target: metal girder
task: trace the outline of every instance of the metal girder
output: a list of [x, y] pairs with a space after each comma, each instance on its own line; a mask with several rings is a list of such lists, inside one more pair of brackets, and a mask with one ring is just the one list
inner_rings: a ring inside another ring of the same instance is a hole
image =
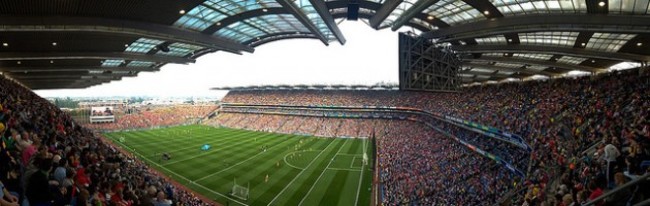
[[76, 75], [68, 75], [38, 76], [34, 76], [24, 75], [20, 76], [8, 75], [11, 77], [20, 81], [26, 81], [24, 80], [35, 81], [53, 81], [57, 80], [66, 81], [74, 80], [89, 79], [113, 80], [119, 80], [123, 77], [121, 76], [102, 76], [82, 75], [84, 76]]
[[480, 75], [484, 75], [491, 76], [501, 78], [506, 78], [510, 77], [509, 75], [501, 74], [500, 74], [497, 72], [483, 72], [468, 70], [464, 70], [466, 71], [462, 71], [459, 73], [464, 74]]
[[63, 81], [20, 81], [26, 86], [33, 90], [42, 89], [60, 89], [81, 88], [85, 88], [105, 83], [111, 82], [111, 80], [90, 80], [82, 79], [84, 80], [79, 80], [69, 81], [71, 80]]
[[371, 27], [378, 29], [381, 24], [390, 14], [393, 10], [399, 6], [403, 1], [404, 0], [386, 0], [382, 5], [376, 12], [375, 15], [370, 18], [369, 22]]
[[434, 4], [440, 0], [419, 0], [407, 10], [402, 13], [393, 23], [392, 27], [391, 28], [392, 31], [396, 31], [401, 27], [407, 22], [408, 22], [414, 17], [419, 14], [430, 6]]
[[550, 61], [527, 59], [518, 58], [510, 57], [487, 57], [483, 56], [480, 58], [466, 58], [462, 61], [470, 61], [474, 62], [475, 61], [496, 62], [515, 63], [521, 64], [538, 65], [565, 69], [572, 70], [576, 70], [588, 72], [598, 72], [603, 71], [603, 69], [573, 64], [567, 64]]
[[109, 59], [132, 60], [154, 62], [159, 62], [183, 64], [194, 63], [195, 60], [187, 58], [163, 55], [150, 55], [135, 53], [107, 52], [2, 52], [0, 55], [0, 60], [4, 61], [7, 60], [59, 60], [82, 59], [96, 59], [100, 60]]
[[498, 66], [481, 64], [467, 63], [463, 63], [462, 66], [464, 67], [481, 68], [495, 70], [512, 72], [516, 72], [533, 75], [539, 74], [549, 76], [555, 76], [559, 75], [559, 73], [555, 73], [544, 71], [533, 71], [524, 69], [512, 68]]
[[20, 79], [45, 79], [49, 78], [54, 79], [62, 78], [60, 79], [73, 78], [80, 78], [86, 76], [96, 77], [100, 78], [109, 77], [133, 77], [137, 76], [137, 73], [100, 73], [96, 74], [88, 73], [5, 73], [13, 78]]
[[33, 32], [85, 32], [102, 33], [132, 36], [144, 37], [174, 42], [179, 42], [201, 46], [218, 50], [222, 50], [238, 54], [242, 51], [253, 52], [253, 48], [227, 39], [194, 31], [182, 29], [171, 26], [149, 23], [115, 19], [99, 18], [95, 17], [63, 16], [24, 16], [17, 17], [14, 16], [10, 17], [3, 17], [0, 27], [0, 31], [11, 31], [16, 32], [20, 31]]
[[91, 66], [66, 66], [58, 67], [52, 66], [50, 67], [0, 67], [0, 71], [7, 72], [60, 72], [83, 71], [88, 71], [92, 70], [105, 71], [133, 71], [137, 72], [144, 71], [159, 71], [159, 68], [147, 67], [113, 67]]
[[327, 26], [333, 34], [336, 37], [340, 44], [345, 44], [346, 40], [334, 19], [328, 8], [323, 0], [309, 0], [316, 11], [324, 21]]
[[327, 38], [314, 24], [302, 11], [299, 7], [289, 0], [278, 0], [277, 2], [280, 4], [295, 17], [307, 28], [326, 45], [330, 45]]
[[507, 33], [516, 33], [546, 31], [572, 31], [579, 32], [586, 31], [616, 33], [650, 33], [650, 17], [639, 15], [591, 15], [559, 14], [545, 14], [543, 15], [530, 15], [489, 19], [440, 29], [423, 33], [422, 37], [446, 42], [472, 38], [496, 35]]
[[308, 33], [301, 33], [297, 34], [293, 32], [280, 32], [282, 33], [277, 33], [269, 34], [259, 37], [259, 40], [251, 40], [243, 43], [255, 47], [268, 43], [280, 40], [287, 39], [305, 38], [318, 39], [314, 34]]
[[542, 53], [546, 54], [572, 56], [588, 58], [605, 59], [620, 61], [650, 61], [650, 56], [640, 55], [627, 53], [611, 52], [605, 52], [574, 48], [553, 47], [530, 45], [460, 45], [458, 46], [451, 46], [451, 49], [459, 53], [532, 53], [537, 54]]

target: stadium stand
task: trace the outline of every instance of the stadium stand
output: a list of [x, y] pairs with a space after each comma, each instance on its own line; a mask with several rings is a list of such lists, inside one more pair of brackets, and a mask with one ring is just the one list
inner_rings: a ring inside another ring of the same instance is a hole
[[[509, 146], [472, 136], [465, 131], [446, 128], [457, 136], [470, 136], [463, 139], [514, 161], [516, 165], [529, 165], [524, 161], [530, 161], [527, 178], [517, 196], [524, 197], [518, 201], [534, 205], [542, 203], [551, 204], [560, 203], [568, 193], [576, 204], [592, 200], [617, 185], [614, 177], [617, 172], [623, 172], [628, 179], [634, 179], [646, 172], [648, 167], [642, 166], [643, 162], [649, 160], [650, 126], [648, 115], [650, 111], [649, 98], [644, 92], [650, 87], [650, 79], [634, 70], [589, 77], [581, 77], [468, 87], [461, 93], [429, 93], [397, 91], [283, 90], [267, 90], [231, 91], [222, 102], [253, 105], [336, 106], [383, 106], [420, 108], [498, 128], [521, 135], [533, 148], [530, 158], [522, 158], [516, 149], [507, 149], [507, 154], [496, 151]], [[321, 118], [322, 120], [311, 120], [317, 126], [300, 130], [326, 136], [337, 136], [335, 129], [348, 128], [339, 126], [343, 120]], [[251, 120], [250, 114], [223, 113], [216, 121], [236, 123], [224, 126], [243, 128], [263, 121]], [[634, 203], [650, 196], [648, 190], [636, 188], [626, 199]], [[388, 197], [400, 196], [396, 199], [383, 200], [387, 203], [402, 202], [410, 198], [398, 195], [401, 190], [388, 190]], [[287, 121], [274, 117], [274, 121], [279, 125]], [[386, 152], [379, 143], [379, 156]], [[402, 147], [410, 147], [401, 143]]]
[[0, 181], [8, 193], [4, 193], [8, 205], [15, 206], [19, 205], [18, 199], [25, 205], [64, 205], [206, 205], [212, 205], [160, 176], [143, 163], [114, 146], [104, 142], [89, 130], [78, 125], [66, 114], [49, 102], [10, 80], [0, 77], [0, 134], [2, 141], [0, 155]]
[[156, 127], [177, 125], [195, 123], [216, 109], [217, 105], [199, 105], [195, 106], [191, 105], [177, 105], [173, 106], [145, 106], [144, 108], [132, 109], [133, 112], [129, 114], [125, 114], [115, 119], [117, 121], [112, 123], [90, 124], [84, 124], [85, 127], [93, 129], [105, 131], [112, 130], [140, 129]]

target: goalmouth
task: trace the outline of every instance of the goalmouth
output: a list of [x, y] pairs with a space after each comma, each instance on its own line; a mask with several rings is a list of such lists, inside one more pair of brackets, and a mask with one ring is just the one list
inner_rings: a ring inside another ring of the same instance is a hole
[[247, 184], [247, 186], [238, 185], [236, 181], [236, 179], [234, 179], [234, 181], [231, 193], [232, 196], [245, 201], [248, 200], [249, 196], [249, 191], [250, 183]]

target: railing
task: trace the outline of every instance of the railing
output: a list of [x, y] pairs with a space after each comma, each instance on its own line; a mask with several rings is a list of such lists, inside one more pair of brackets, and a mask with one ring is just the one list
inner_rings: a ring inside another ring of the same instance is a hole
[[[594, 205], [602, 201], [606, 198], [611, 196], [627, 188], [643, 183], [646, 181], [650, 180], [650, 173], [647, 173], [642, 176], [635, 179], [621, 186], [615, 188], [615, 189], [611, 190], [604, 194], [590, 201], [583, 205], [584, 206]], [[634, 205], [646, 205], [650, 204], [650, 199], [649, 199], [636, 204]]]

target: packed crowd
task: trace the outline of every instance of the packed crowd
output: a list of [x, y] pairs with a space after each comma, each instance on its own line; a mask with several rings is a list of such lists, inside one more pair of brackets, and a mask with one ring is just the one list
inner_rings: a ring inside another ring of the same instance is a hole
[[32, 205], [37, 206], [60, 205], [178, 205], [210, 205], [191, 193], [162, 178], [147, 166], [113, 146], [104, 142], [97, 135], [75, 123], [71, 118], [46, 100], [39, 97], [28, 89], [0, 76], [0, 137], [2, 142], [0, 146], [0, 203], [4, 206]]
[[146, 106], [142, 108], [132, 109], [132, 113], [122, 115], [116, 118], [115, 122], [111, 123], [102, 123], [84, 124], [85, 127], [100, 130], [118, 130], [133, 129], [148, 128], [162, 126], [167, 126], [191, 123], [203, 118], [210, 113], [214, 111], [217, 107], [216, 105], [202, 105], [198, 106], [192, 105], [177, 105], [175, 106]]
[[[244, 129], [280, 133], [302, 135], [309, 135], [327, 137], [359, 137], [360, 133], [357, 123], [361, 124], [362, 121], [349, 119], [337, 118], [316, 117], [273, 114], [260, 114], [234, 113], [226, 112], [220, 114], [215, 118], [210, 119], [204, 122], [209, 125]], [[362, 137], [368, 137], [370, 136], [360, 136]]]
[[[352, 91], [316, 90], [240, 91], [230, 92], [222, 102], [254, 104], [292, 105], [355, 106], [385, 106], [418, 108], [475, 122], [521, 135], [532, 146], [531, 167], [526, 184], [530, 187], [525, 201], [529, 203], [550, 202], [558, 203], [562, 198], [550, 199], [544, 198], [553, 194], [544, 194], [551, 179], [567, 176], [573, 184], [561, 184], [568, 189], [562, 194], [571, 196], [574, 201], [578, 200], [577, 194], [581, 192], [587, 193], [587, 186], [604, 189], [616, 186], [614, 175], [618, 172], [625, 172], [628, 179], [645, 172], [645, 168], [641, 168], [641, 163], [650, 159], [650, 124], [648, 115], [650, 111], [650, 98], [646, 91], [650, 88], [650, 79], [631, 69], [631, 71], [610, 73], [599, 76], [510, 83], [470, 87], [459, 93], [438, 93], [395, 91]], [[595, 154], [583, 153], [590, 148], [596, 148]], [[500, 150], [508, 150], [506, 145], [494, 145]], [[606, 176], [605, 180], [594, 181], [598, 176]], [[643, 190], [634, 195], [645, 194]], [[598, 195], [590, 195], [592, 199]]]
[[380, 129], [383, 135], [377, 139], [378, 159], [381, 180], [384, 190], [382, 201], [386, 205], [494, 205], [496, 201], [510, 190], [518, 179], [503, 168], [454, 141], [429, 128], [417, 123], [402, 121], [388, 121], [388, 126]]

